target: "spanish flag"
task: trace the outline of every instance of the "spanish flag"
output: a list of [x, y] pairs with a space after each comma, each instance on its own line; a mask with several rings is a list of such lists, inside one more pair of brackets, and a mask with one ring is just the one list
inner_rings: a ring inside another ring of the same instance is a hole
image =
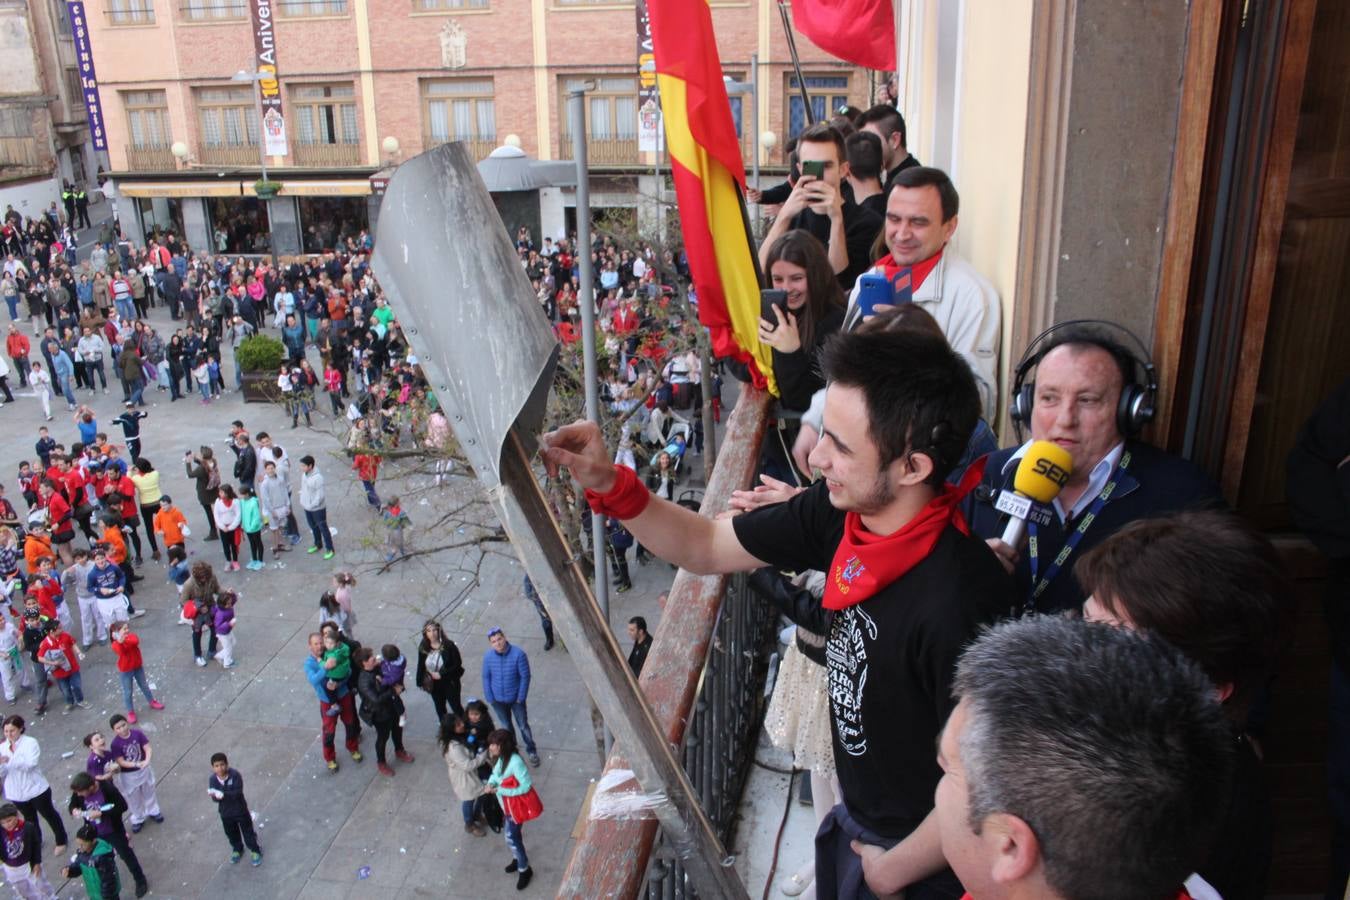
[[686, 254], [697, 291], [700, 321], [710, 329], [714, 356], [731, 357], [747, 364], [755, 385], [774, 392], [771, 349], [758, 341], [760, 289], [753, 246], [748, 235], [740, 193], [745, 184], [745, 173], [715, 41], [708, 0], [648, 0], [657, 77]]

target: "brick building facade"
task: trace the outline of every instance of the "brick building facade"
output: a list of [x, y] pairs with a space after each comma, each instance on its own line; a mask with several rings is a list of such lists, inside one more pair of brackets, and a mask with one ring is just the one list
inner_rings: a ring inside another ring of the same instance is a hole
[[[588, 97], [588, 139], [594, 207], [631, 207], [656, 194], [658, 155], [637, 150], [637, 21], [632, 3], [579, 0], [273, 0], [278, 85], [285, 117], [287, 154], [267, 158], [269, 178], [282, 183], [281, 195], [263, 205], [256, 198], [261, 132], [253, 83], [244, 79], [257, 65], [251, 16], [256, 0], [108, 0], [91, 31], [123, 225], [143, 235], [157, 228], [176, 228], [194, 245], [229, 250], [292, 253], [329, 245], [341, 232], [366, 224], [372, 173], [447, 140], [464, 140], [479, 159], [513, 135], [526, 154], [541, 159], [571, 158], [565, 108], [569, 82], [591, 80], [596, 88]], [[732, 97], [747, 157], [757, 147], [762, 166], [782, 166], [781, 140], [801, 127], [802, 110], [774, 0], [712, 2], [724, 71], [736, 80], [751, 81], [751, 55], [759, 57], [758, 129], [778, 139], [771, 151], [752, 135], [751, 97]], [[873, 90], [869, 73], [833, 59], [798, 37], [812, 107], [818, 116], [844, 101], [863, 107]]]

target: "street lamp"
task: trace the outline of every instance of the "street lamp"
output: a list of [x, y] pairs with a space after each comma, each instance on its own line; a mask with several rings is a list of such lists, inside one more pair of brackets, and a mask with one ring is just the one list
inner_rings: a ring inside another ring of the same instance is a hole
[[[251, 82], [254, 88], [255, 103], [258, 119], [260, 164], [261, 174], [260, 181], [264, 183], [268, 182], [266, 162], [266, 137], [264, 129], [261, 82], [274, 79], [276, 74], [271, 72], [249, 71], [241, 69], [231, 76], [231, 81], [244, 83]], [[276, 266], [275, 236], [272, 229], [270, 202], [270, 197], [259, 194], [258, 198], [267, 215], [269, 236], [268, 242], [272, 264]]]

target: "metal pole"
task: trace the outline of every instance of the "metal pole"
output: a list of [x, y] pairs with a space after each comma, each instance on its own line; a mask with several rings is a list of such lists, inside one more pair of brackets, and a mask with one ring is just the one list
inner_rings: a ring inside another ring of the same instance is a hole
[[[577, 176], [576, 199], [578, 245], [576, 249], [579, 262], [580, 281], [578, 301], [581, 309], [585, 404], [586, 418], [600, 425], [596, 352], [596, 332], [588, 174], [585, 120], [585, 90], [569, 91], [569, 118]], [[593, 515], [591, 525], [594, 560], [594, 594], [607, 626], [610, 626], [605, 522], [601, 516]], [[612, 746], [612, 737], [606, 728], [606, 751]]]
[[[261, 175], [260, 179], [263, 183], [268, 181], [266, 158], [266, 140], [261, 91], [261, 80], [257, 71], [252, 71], [252, 80], [255, 96], [255, 106], [258, 118], [260, 162]], [[277, 262], [275, 240], [275, 231], [273, 227], [269, 198], [264, 197], [258, 197], [263, 209], [267, 213], [269, 237], [268, 242], [270, 250], [271, 262], [274, 268]]]
[[[758, 52], [751, 54], [752, 116], [752, 178], [753, 186], [756, 190], [760, 190], [760, 128], [758, 106], [760, 81], [759, 83]], [[753, 227], [753, 235], [759, 238], [762, 225], [762, 216], [759, 202], [754, 204]]]

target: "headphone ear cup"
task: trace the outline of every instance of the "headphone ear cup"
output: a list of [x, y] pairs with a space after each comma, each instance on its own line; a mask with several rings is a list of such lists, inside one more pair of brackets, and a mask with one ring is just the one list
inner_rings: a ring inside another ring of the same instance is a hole
[[1034, 383], [1022, 385], [1012, 396], [1009, 412], [1009, 416], [1012, 421], [1025, 425], [1029, 424], [1034, 396]]
[[1146, 390], [1137, 384], [1131, 383], [1123, 387], [1117, 411], [1117, 423], [1118, 429], [1123, 436], [1135, 436], [1151, 416], [1140, 415], [1144, 411]]

